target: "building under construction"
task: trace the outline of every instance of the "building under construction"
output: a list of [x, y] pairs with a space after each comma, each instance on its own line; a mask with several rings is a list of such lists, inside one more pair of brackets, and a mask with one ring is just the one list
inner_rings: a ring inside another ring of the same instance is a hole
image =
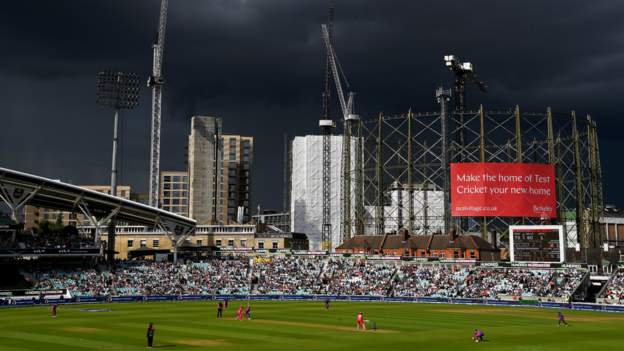
[[[584, 248], [596, 248], [604, 242], [604, 231], [600, 224], [603, 206], [601, 171], [596, 122], [590, 117], [577, 117], [575, 113], [556, 113], [547, 108], [541, 112], [527, 112], [518, 107], [505, 110], [488, 110], [483, 106], [471, 111], [466, 105], [466, 88], [471, 85], [486, 93], [488, 84], [478, 79], [471, 62], [461, 62], [456, 55], [444, 55], [444, 64], [454, 74], [453, 90], [437, 89], [435, 93], [440, 110], [433, 112], [408, 112], [396, 115], [379, 114], [376, 118], [363, 118], [354, 113], [353, 91], [346, 95], [342, 83], [350, 90], [350, 86], [336, 53], [333, 35], [334, 4], [330, 2], [328, 22], [320, 26], [327, 56], [323, 97], [323, 112], [319, 124], [323, 137], [321, 145], [306, 147], [292, 143], [290, 186], [291, 221], [294, 231], [299, 227], [313, 237], [311, 246], [317, 246], [319, 233], [323, 250], [334, 248], [355, 235], [381, 235], [407, 229], [410, 234], [448, 233], [452, 228], [460, 232], [478, 233], [496, 245], [506, 235], [510, 224], [543, 224], [551, 221], [543, 218], [513, 217], [451, 217], [450, 194], [450, 164], [476, 162], [525, 163], [552, 164], [555, 168], [557, 204], [557, 217], [554, 221], [564, 226], [568, 246], [579, 244]], [[331, 135], [335, 123], [330, 114], [331, 80], [334, 84], [340, 107], [342, 132], [340, 156], [336, 154]], [[336, 210], [340, 213], [338, 224], [335, 217]], [[339, 210], [334, 202], [338, 196]], [[341, 189], [335, 188], [338, 179]]]
[[603, 244], [603, 231], [599, 225], [603, 204], [600, 159], [596, 123], [590, 116], [580, 118], [574, 113], [554, 113], [549, 108], [542, 112], [527, 112], [518, 107], [507, 110], [487, 110], [482, 106], [474, 111], [459, 112], [449, 109], [450, 92], [439, 89], [437, 95], [440, 111], [423, 113], [410, 111], [396, 115], [379, 114], [376, 118], [364, 119], [355, 125], [345, 134], [351, 134], [356, 144], [361, 143], [362, 157], [356, 157], [353, 169], [347, 169], [343, 176], [347, 175], [354, 186], [342, 189], [341, 204], [350, 203], [347, 210], [341, 212], [342, 241], [359, 234], [384, 234], [405, 228], [414, 234], [446, 233], [453, 227], [462, 232], [480, 233], [489, 240], [506, 235], [509, 225], [544, 223], [538, 218], [482, 217], [452, 218], [450, 212], [449, 183], [449, 164], [455, 162], [506, 162], [547, 163], [555, 165], [558, 214], [557, 222], [563, 225], [568, 238], [568, 243], [579, 242], [581, 247], [594, 248]]

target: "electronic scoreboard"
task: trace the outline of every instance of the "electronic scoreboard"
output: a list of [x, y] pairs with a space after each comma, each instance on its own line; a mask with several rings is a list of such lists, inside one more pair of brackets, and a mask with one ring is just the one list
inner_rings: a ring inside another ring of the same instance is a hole
[[565, 260], [565, 240], [563, 234], [563, 227], [558, 225], [529, 225], [525, 226], [509, 226], [510, 250], [510, 256], [511, 262], [532, 262], [563, 263]]

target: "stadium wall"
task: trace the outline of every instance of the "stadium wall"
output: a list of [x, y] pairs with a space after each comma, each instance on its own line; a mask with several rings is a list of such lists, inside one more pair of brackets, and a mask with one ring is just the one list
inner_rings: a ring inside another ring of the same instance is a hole
[[143, 296], [105, 297], [75, 299], [71, 300], [63, 299], [48, 299], [43, 303], [38, 303], [31, 300], [23, 300], [11, 305], [0, 305], [0, 308], [9, 308], [61, 304], [84, 304], [130, 302], [187, 301], [204, 301], [237, 300], [272, 301], [323, 301], [327, 299], [334, 301], [357, 302], [419, 303], [470, 305], [481, 305], [500, 306], [545, 308], [624, 313], [624, 305], [608, 305], [592, 303], [567, 303], [546, 301], [526, 300], [455, 299], [422, 297], [393, 297], [371, 296], [323, 295], [238, 295], [186, 295], [182, 296], [172, 295]]

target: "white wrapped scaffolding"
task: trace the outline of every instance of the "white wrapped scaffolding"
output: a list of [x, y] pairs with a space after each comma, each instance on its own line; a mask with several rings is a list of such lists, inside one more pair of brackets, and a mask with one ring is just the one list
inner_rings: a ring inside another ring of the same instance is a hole
[[[322, 136], [310, 135], [302, 137], [295, 137], [292, 144], [291, 203], [291, 225], [292, 231], [307, 234], [310, 245], [310, 250], [321, 250], [322, 212]], [[332, 249], [340, 244], [341, 225], [340, 221], [340, 201], [342, 136], [331, 136], [331, 201]]]

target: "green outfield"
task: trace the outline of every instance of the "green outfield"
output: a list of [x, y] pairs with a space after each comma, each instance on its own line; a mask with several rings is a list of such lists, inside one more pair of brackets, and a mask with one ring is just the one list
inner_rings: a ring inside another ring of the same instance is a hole
[[[527, 308], [389, 303], [363, 303], [333, 302], [330, 310], [325, 310], [322, 302], [252, 302], [252, 321], [234, 321], [235, 310], [242, 303], [232, 300], [221, 321], [216, 319], [216, 304], [212, 302], [121, 303], [97, 305], [68, 305], [59, 307], [57, 319], [51, 318], [49, 307], [0, 309], [0, 351], [23, 350], [99, 350], [116, 351], [145, 349], [147, 324], [151, 321], [155, 323], [155, 349], [186, 350], [377, 350], [528, 350], [618, 350], [624, 347], [624, 315], [587, 312], [564, 311], [570, 327], [557, 327], [556, 310]], [[355, 330], [355, 317], [360, 310], [368, 321], [376, 321], [377, 331], [359, 332]], [[480, 328], [486, 333], [486, 343], [476, 343], [470, 341], [473, 328]], [[82, 309], [110, 309], [110, 312], [89, 312]]]

